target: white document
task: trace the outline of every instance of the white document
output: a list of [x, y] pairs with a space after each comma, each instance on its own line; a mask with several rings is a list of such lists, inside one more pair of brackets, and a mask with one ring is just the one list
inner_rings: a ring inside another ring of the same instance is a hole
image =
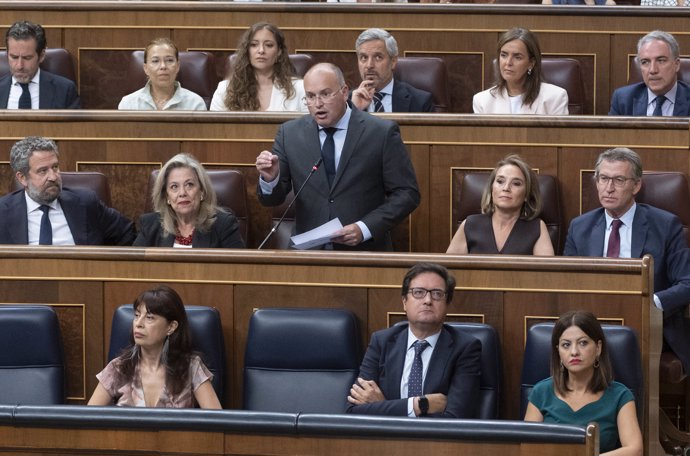
[[324, 224], [307, 232], [291, 237], [291, 241], [294, 243], [293, 248], [298, 249], [308, 249], [329, 243], [331, 239], [337, 231], [343, 228], [343, 226], [338, 217]]

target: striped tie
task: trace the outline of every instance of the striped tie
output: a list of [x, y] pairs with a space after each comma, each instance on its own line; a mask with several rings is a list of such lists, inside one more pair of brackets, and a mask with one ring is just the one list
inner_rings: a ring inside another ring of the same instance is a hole
[[385, 112], [382, 102], [383, 97], [387, 94], [379, 92], [378, 92], [374, 92], [374, 112]]

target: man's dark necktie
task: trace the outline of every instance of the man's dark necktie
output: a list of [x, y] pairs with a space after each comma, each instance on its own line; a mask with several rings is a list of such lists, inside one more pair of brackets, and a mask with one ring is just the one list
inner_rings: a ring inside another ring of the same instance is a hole
[[656, 103], [655, 108], [653, 114], [653, 116], [663, 116], [662, 108], [665, 101], [666, 101], [666, 97], [662, 95], [656, 97], [655, 101]]
[[422, 356], [423, 351], [431, 345], [425, 340], [421, 341], [417, 340], [413, 345], [414, 350], [415, 348], [415, 353], [409, 377], [408, 386], [408, 397], [414, 397], [423, 395], [422, 379], [423, 375], [423, 365], [421, 356]]
[[375, 92], [374, 95], [373, 99], [374, 103], [374, 112], [385, 112], [382, 102], [383, 97], [387, 94], [379, 92], [378, 92]]
[[335, 144], [333, 136], [338, 129], [334, 127], [328, 127], [323, 129], [327, 136], [323, 144], [321, 152], [322, 157], [329, 184], [331, 187], [336, 173], [335, 156]]
[[22, 93], [19, 99], [18, 106], [19, 109], [32, 109], [31, 99], [31, 95], [29, 89], [29, 83], [19, 83], [22, 89]]
[[50, 207], [46, 205], [41, 205], [40, 209], [43, 213], [41, 221], [39, 239], [39, 245], [52, 245], [52, 226], [49, 217], [49, 213]]
[[613, 219], [611, 227], [612, 225], [611, 232], [609, 238], [606, 257], [618, 258], [620, 254], [620, 235], [619, 230], [622, 223], [620, 219]]

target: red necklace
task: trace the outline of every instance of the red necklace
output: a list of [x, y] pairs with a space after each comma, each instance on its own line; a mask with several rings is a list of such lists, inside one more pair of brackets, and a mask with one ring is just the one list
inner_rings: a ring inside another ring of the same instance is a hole
[[194, 232], [194, 229], [191, 234], [189, 236], [185, 237], [181, 236], [179, 232], [179, 230], [177, 233], [175, 237], [175, 242], [180, 245], [186, 245], [184, 246], [192, 245], [192, 240]]

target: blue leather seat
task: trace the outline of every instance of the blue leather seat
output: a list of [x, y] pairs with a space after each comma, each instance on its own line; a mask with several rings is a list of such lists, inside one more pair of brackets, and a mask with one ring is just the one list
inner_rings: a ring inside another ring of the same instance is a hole
[[478, 419], [498, 419], [499, 415], [502, 375], [502, 364], [500, 346], [498, 335], [495, 329], [491, 325], [476, 323], [452, 322], [447, 323], [456, 327], [480, 340], [482, 349], [481, 357], [480, 398]]
[[4, 306], [0, 307], [0, 382], [0, 404], [48, 405], [65, 403], [65, 370], [63, 348], [58, 318], [54, 310], [49, 306], [28, 305]]
[[[204, 306], [185, 305], [187, 316], [192, 337], [192, 342], [194, 350], [200, 353], [205, 364], [214, 376], [212, 383], [220, 402], [223, 403], [224, 380], [225, 374], [225, 356], [224, 341], [221, 323], [220, 315], [217, 309]], [[132, 338], [132, 331], [134, 311], [133, 305], [121, 305], [115, 312], [113, 316], [108, 357], [109, 361], [118, 356], [123, 349], [130, 345]]]
[[250, 318], [244, 366], [244, 408], [248, 410], [294, 413], [345, 413], [349, 389], [357, 377], [361, 356], [360, 333], [355, 315], [351, 311], [340, 309], [288, 309], [271, 308], [257, 310]]
[[[608, 347], [608, 352], [613, 368], [614, 380], [626, 385], [632, 392], [635, 397], [637, 411], [641, 424], [644, 414], [644, 388], [641, 359], [639, 344], [635, 333], [630, 327], [617, 325], [602, 325]], [[538, 323], [529, 328], [524, 354], [521, 383], [521, 417], [524, 417], [528, 402], [528, 395], [536, 383], [550, 376], [551, 337], [554, 325], [553, 323]]]

